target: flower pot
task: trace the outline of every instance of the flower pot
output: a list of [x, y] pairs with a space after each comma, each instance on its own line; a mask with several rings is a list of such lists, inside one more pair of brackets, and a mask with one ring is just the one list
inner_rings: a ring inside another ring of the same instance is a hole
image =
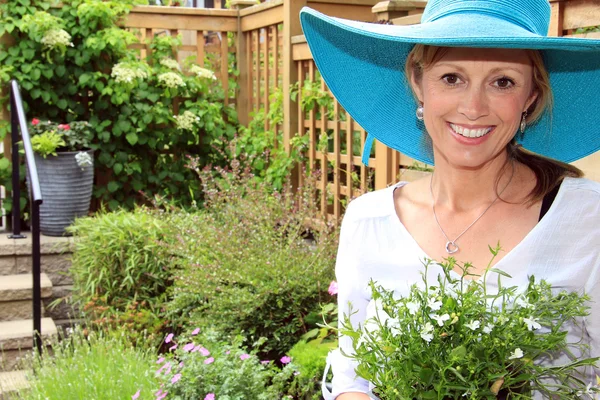
[[[55, 156], [49, 156], [44, 158], [35, 153], [35, 158], [43, 202], [40, 208], [40, 230], [42, 234], [49, 236], [69, 236], [65, 229], [74, 222], [75, 218], [86, 216], [89, 210], [93, 186], [94, 166], [79, 167], [75, 155], [80, 152], [75, 152], [60, 152]], [[93, 160], [93, 150], [88, 150], [87, 152]]]

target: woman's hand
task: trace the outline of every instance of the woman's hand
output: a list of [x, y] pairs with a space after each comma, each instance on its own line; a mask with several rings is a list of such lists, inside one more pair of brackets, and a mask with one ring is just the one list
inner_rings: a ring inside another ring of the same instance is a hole
[[338, 400], [370, 400], [370, 398], [367, 394], [363, 393], [356, 392], [353, 392], [349, 393], [345, 393], [340, 395], [335, 399]]

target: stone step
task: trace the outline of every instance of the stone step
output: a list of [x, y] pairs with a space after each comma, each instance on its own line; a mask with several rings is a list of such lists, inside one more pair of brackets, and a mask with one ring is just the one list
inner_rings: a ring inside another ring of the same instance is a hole
[[26, 371], [19, 370], [15, 371], [0, 372], [0, 400], [5, 399], [9, 399], [11, 394], [13, 395], [20, 390], [27, 389], [29, 386], [26, 376]]
[[[18, 366], [18, 360], [33, 348], [33, 320], [29, 319], [28, 320], [8, 321], [0, 322], [0, 370], [8, 371], [13, 370]], [[42, 329], [42, 340], [44, 345], [48, 345], [51, 337], [57, 335], [57, 329], [55, 324], [51, 318], [42, 318], [41, 331]]]
[[[32, 318], [33, 308], [32, 302], [33, 294], [33, 282], [32, 275], [28, 274], [22, 274], [20, 275], [9, 275], [0, 277], [0, 321], [6, 321], [27, 319]], [[43, 299], [49, 299], [52, 295], [52, 284], [49, 278], [46, 274], [42, 273], [40, 277], [41, 285], [41, 295]]]

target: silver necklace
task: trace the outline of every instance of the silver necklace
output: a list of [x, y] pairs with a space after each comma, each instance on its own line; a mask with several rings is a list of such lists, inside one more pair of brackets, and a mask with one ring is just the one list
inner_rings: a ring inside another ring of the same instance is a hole
[[478, 220], [482, 218], [485, 213], [492, 207], [506, 189], [511, 182], [513, 178], [515, 170], [514, 164], [513, 162], [511, 176], [508, 182], [502, 190], [487, 208], [465, 229], [453, 240], [449, 238], [441, 226], [438, 219], [435, 209], [435, 201], [432, 188], [433, 173], [430, 180], [430, 191], [432, 199], [432, 208], [435, 220], [440, 230], [446, 239], [447, 241], [445, 247], [448, 254], [453, 254], [459, 251], [459, 247], [455, 242], [474, 225]]

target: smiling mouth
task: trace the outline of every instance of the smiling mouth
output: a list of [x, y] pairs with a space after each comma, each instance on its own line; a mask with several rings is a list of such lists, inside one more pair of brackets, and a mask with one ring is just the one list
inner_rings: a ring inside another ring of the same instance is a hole
[[481, 137], [486, 135], [494, 129], [491, 127], [472, 129], [466, 128], [455, 124], [449, 123], [449, 125], [454, 132], [464, 137], [471, 138], [476, 138]]

